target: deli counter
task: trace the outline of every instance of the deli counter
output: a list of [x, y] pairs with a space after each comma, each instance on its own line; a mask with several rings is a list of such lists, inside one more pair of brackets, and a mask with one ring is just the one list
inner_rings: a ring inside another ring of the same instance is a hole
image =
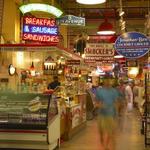
[[58, 146], [59, 146], [60, 132], [60, 117], [58, 111], [57, 103], [54, 98], [53, 100], [50, 95], [45, 95], [41, 93], [16, 93], [12, 91], [7, 92], [1, 91], [0, 94], [0, 148], [5, 148], [38, 149], [47, 149], [52, 150]]

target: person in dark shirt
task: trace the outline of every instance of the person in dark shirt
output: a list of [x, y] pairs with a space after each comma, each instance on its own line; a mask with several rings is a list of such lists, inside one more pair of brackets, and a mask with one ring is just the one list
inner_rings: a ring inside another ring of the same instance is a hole
[[58, 86], [60, 86], [60, 83], [57, 76], [54, 76], [53, 79], [54, 80], [50, 83], [49, 83], [47, 88], [49, 89], [53, 89], [53, 90]]

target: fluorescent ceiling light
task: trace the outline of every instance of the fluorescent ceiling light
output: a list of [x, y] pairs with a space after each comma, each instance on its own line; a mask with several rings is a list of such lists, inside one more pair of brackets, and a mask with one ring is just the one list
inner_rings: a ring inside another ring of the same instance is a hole
[[75, 1], [81, 4], [85, 4], [89, 5], [100, 4], [106, 2], [106, 0], [77, 0]]
[[124, 11], [120, 11], [119, 14], [119, 16], [123, 16], [125, 12]]
[[60, 17], [63, 13], [61, 10], [53, 6], [47, 4], [35, 3], [29, 3], [31, 4], [26, 4], [19, 7], [20, 10], [23, 14], [34, 11], [39, 11], [46, 12], [53, 15], [57, 17]]
[[120, 58], [124, 58], [124, 56], [120, 55], [115, 55], [114, 58], [119, 59]]
[[115, 31], [98, 31], [97, 34], [102, 35], [111, 35], [115, 34]]

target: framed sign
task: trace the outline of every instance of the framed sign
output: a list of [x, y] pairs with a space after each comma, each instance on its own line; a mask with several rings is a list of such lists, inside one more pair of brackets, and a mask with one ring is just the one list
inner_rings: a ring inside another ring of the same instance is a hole
[[66, 64], [67, 62], [67, 65], [80, 65], [80, 60], [67, 60]]
[[114, 61], [114, 49], [113, 44], [106, 44], [92, 43], [88, 43], [86, 46], [85, 51], [84, 49], [85, 57], [84, 59], [85, 63], [92, 63], [96, 65], [99, 64], [105, 64], [103, 63], [107, 64], [115, 62]]
[[56, 20], [58, 25], [65, 25], [80, 26], [85, 26], [85, 18], [81, 17], [79, 17], [72, 15], [67, 15], [60, 18], [57, 18]]

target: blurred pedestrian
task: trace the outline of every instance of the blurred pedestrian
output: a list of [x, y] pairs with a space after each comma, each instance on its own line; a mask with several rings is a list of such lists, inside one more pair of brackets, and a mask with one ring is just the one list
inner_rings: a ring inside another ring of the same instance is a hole
[[133, 92], [132, 87], [133, 89], [133, 83], [129, 81], [125, 81], [125, 85], [126, 83], [125, 88], [125, 98], [127, 105], [127, 112], [131, 112], [133, 108]]
[[117, 104], [118, 108], [118, 112], [117, 110], [119, 116], [122, 116], [124, 114], [126, 102], [125, 104], [125, 84], [124, 86], [123, 81], [119, 81], [119, 83], [115, 85], [114, 89], [115, 87], [118, 93], [118, 97], [119, 95], [118, 100], [118, 104], [117, 102], [118, 106]]
[[102, 88], [98, 88], [96, 92], [96, 99], [97, 103], [96, 104], [99, 109], [98, 112], [98, 126], [100, 135], [100, 139], [102, 147], [102, 150], [114, 150], [115, 145], [114, 142], [114, 137], [115, 127], [116, 119], [115, 121], [116, 115], [116, 104], [118, 96], [118, 93], [116, 89], [112, 87], [111, 83], [111, 79], [105, 79], [103, 83], [103, 84]]

